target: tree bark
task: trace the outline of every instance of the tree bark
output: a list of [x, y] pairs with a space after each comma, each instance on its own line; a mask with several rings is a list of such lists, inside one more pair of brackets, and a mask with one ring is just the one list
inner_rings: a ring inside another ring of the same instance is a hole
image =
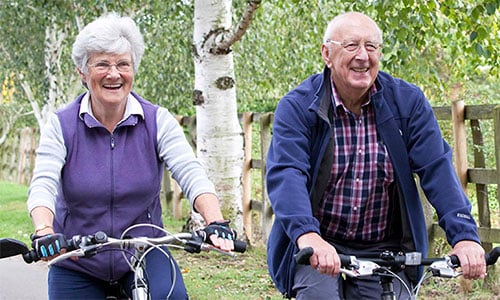
[[224, 216], [232, 220], [232, 225], [239, 233], [243, 233], [242, 202], [242, 184], [241, 180], [243, 163], [243, 135], [237, 112], [235, 81], [233, 57], [231, 50], [227, 48], [224, 52], [217, 48], [217, 44], [226, 39], [231, 30], [231, 0], [216, 0], [212, 1], [196, 0], [194, 18], [194, 45], [195, 81], [194, 102], [196, 106], [197, 126], [197, 156], [206, 169], [210, 178], [214, 182], [221, 204]]

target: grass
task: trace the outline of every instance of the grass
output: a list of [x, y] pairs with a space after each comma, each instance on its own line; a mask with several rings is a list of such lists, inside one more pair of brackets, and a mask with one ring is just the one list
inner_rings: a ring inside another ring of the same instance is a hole
[[275, 288], [267, 272], [267, 269], [264, 249], [261, 247], [251, 249], [247, 253], [241, 254], [236, 258], [230, 258], [213, 253], [192, 255], [179, 251], [173, 253], [182, 271], [186, 286], [191, 298], [195, 300], [208, 300], [214, 299], [214, 295], [217, 295], [217, 299], [270, 299], [282, 299], [281, 295]]
[[[180, 267], [188, 291], [192, 300], [226, 299], [265, 300], [275, 300], [282, 299], [281, 295], [275, 288], [267, 272], [266, 257], [264, 246], [260, 245], [249, 248], [247, 252], [232, 258], [212, 252], [208, 253], [192, 254], [179, 250], [171, 250]], [[27, 187], [0, 181], [0, 233], [0, 237], [7, 237], [21, 240], [29, 244], [29, 235], [33, 229], [26, 207]], [[446, 300], [457, 299], [483, 300], [500, 299], [500, 282], [490, 282], [483, 280], [471, 282], [459, 278], [455, 279], [432, 278], [426, 281], [419, 294], [419, 299], [442, 299]], [[165, 227], [172, 232], [177, 232], [181, 230], [186, 220], [175, 220], [169, 216], [165, 216]]]
[[33, 231], [33, 226], [29, 217], [26, 204], [27, 194], [27, 186], [18, 185], [0, 181], [0, 221], [0, 237], [7, 237], [20, 240], [26, 243], [30, 243], [30, 235]]

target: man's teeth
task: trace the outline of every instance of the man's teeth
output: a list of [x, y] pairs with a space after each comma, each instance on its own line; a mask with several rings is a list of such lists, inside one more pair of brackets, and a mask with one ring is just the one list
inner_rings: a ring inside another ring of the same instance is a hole
[[121, 84], [116, 84], [114, 85], [106, 85], [103, 87], [110, 88], [117, 88], [121, 87]]
[[367, 68], [353, 68], [354, 71], [359, 72], [365, 72], [369, 69]]

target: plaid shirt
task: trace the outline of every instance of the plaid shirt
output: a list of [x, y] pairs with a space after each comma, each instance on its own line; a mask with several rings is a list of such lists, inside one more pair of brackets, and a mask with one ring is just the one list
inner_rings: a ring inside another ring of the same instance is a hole
[[[363, 105], [359, 116], [349, 111], [333, 88], [334, 119], [333, 132], [335, 140], [334, 159], [329, 181], [317, 216], [321, 225], [321, 231], [326, 237], [336, 240], [346, 240], [362, 242], [375, 242], [382, 241], [386, 236], [388, 226], [389, 206], [388, 188], [395, 178], [391, 162], [386, 147], [377, 133], [373, 106], [370, 100]], [[374, 85], [370, 92], [373, 93], [377, 90]]]

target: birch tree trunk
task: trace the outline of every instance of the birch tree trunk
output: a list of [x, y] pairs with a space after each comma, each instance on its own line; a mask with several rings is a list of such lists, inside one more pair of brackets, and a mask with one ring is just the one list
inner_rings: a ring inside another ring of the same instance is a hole
[[195, 66], [194, 101], [196, 107], [197, 129], [197, 156], [206, 169], [210, 179], [214, 182], [223, 210], [224, 217], [231, 219], [233, 227], [241, 234], [243, 230], [242, 209], [242, 191], [241, 178], [243, 162], [243, 133], [238, 118], [237, 111], [235, 81], [233, 56], [230, 50], [224, 51], [217, 48], [217, 44], [223, 41], [231, 28], [231, 0], [196, 0], [194, 15], [194, 62]]

